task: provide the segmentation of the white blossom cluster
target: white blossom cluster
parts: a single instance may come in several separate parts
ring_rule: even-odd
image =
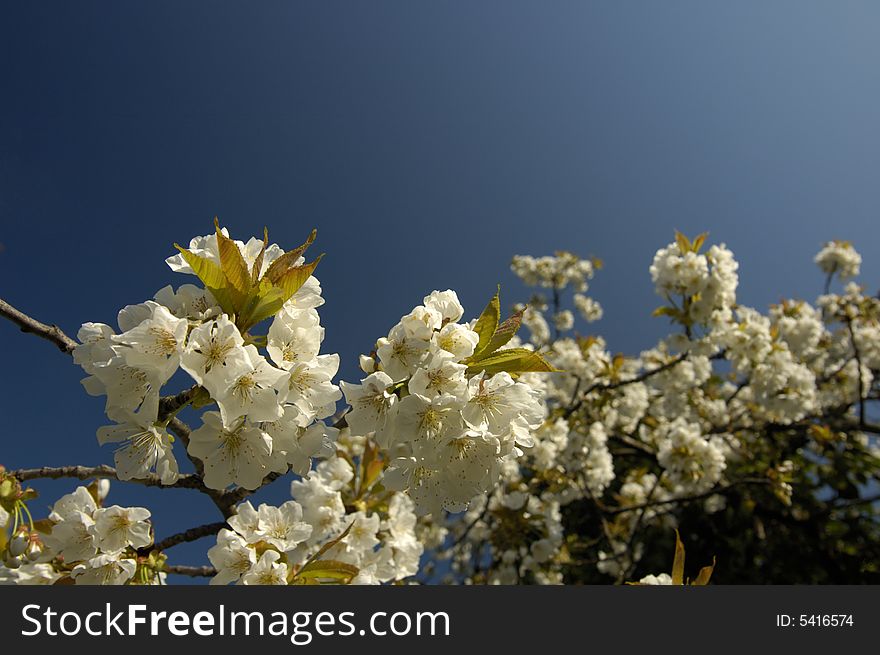
[[[699,245],[695,244],[690,250],[685,250],[680,239],[657,251],[649,270],[656,291],[660,296],[670,300],[674,297],[682,297],[683,319],[695,324],[705,324],[712,320],[725,320],[726,312],[735,304],[738,281],[738,266],[731,251],[722,244],[713,246],[704,254],[699,253]]]
[[[82,382],[90,394],[103,397],[110,424],[97,430],[100,444],[113,444],[118,479],[197,488],[211,496],[228,520],[208,552],[215,585],[429,582],[434,569],[446,582],[562,584],[577,566],[609,581],[672,584],[673,576],[652,574],[644,559],[653,545],[645,535],[685,528],[677,509],[695,507],[718,518],[740,509],[729,494],[751,484],[787,510],[796,499],[797,483],[830,469],[829,451],[880,461],[876,439],[868,436],[866,403],[880,395],[880,300],[852,281],[834,294],[829,285],[858,275],[862,259],[849,242],[829,241],[815,258],[828,286],[815,303],[786,299],[764,311],[737,303],[738,264],[728,248],[679,235],[657,252],[648,272],[662,303],[653,314],[671,325],[669,333],[633,357],[614,352],[605,337],[580,335],[578,321],[589,325],[602,317],[602,307],[585,293],[599,263],[563,251],[549,257],[516,256],[510,268],[537,294],[502,323],[497,295],[479,318],[468,322],[455,291],[434,291],[395,324],[359,362],[364,379],[334,385],[340,357],[322,353],[321,288],[309,269],[270,312],[263,335],[228,306],[225,287],[165,286],[151,300],[120,310],[116,329],[101,323],[84,323],[73,358],[89,376]],[[45,523],[32,521],[26,505],[34,496],[0,466],[0,583],[162,584],[167,556],[156,547],[148,509],[104,505],[107,483],[80,487],[55,503]],[[270,297],[260,284],[276,262],[302,265],[304,247],[288,254],[266,240],[232,241],[219,232],[190,241],[189,253],[211,264],[203,271],[184,253],[167,259],[172,270],[205,279],[229,264],[229,247],[242,259],[254,305]],[[292,471],[291,499],[277,506],[244,499],[268,482]],[[183,439],[195,473],[182,475],[175,452],[175,435]],[[175,428],[178,413],[189,406],[200,420],[193,430]],[[190,378],[180,392],[162,396],[162,389],[183,376]],[[528,342],[514,335],[520,323],[530,328]],[[344,395],[348,411],[335,412]]]
[[[553,308],[549,307],[546,299],[540,295],[536,295],[527,306],[523,305],[518,308],[524,310],[523,322],[530,330],[532,343],[539,346],[549,343],[551,336],[550,324],[543,313],[552,309],[550,320],[557,334],[571,330],[575,321],[575,314],[570,310],[559,307],[558,302],[561,293],[570,288],[573,292],[573,303],[576,310],[583,320],[589,323],[601,320],[604,310],[596,300],[586,295],[591,280],[597,269],[601,267],[601,261],[596,259],[582,259],[567,251],[559,251],[553,256],[534,257],[522,255],[514,256],[511,265],[512,272],[523,281],[525,285],[553,290]]]
[[[54,584],[64,576],[78,585],[160,584],[164,582],[164,574],[158,574],[140,565],[138,550],[150,546],[153,542],[149,510],[141,507],[102,506],[110,487],[107,479],[88,488],[81,486],[56,501],[48,517],[48,533],[42,536],[43,547],[39,558],[14,569],[0,569],[0,580],[13,584]]]
[[[345,419],[354,435],[374,435],[376,442],[393,456],[383,479],[387,488],[405,492],[414,500],[418,514],[465,510],[473,497],[491,491],[499,477],[502,461],[521,452],[519,446],[531,445],[530,431],[542,423],[545,411],[537,391],[503,371],[490,376],[483,371],[469,375],[466,360],[474,354],[481,337],[470,324],[459,323],[464,311],[454,291],[435,291],[390,329],[388,336],[378,340],[374,357],[362,357],[362,367],[369,375],[358,384],[340,383],[351,408]]]
[[[339,365],[338,355],[319,355],[324,334],[316,308],[323,304],[319,281],[311,276],[272,318],[262,355],[251,335],[243,335],[231,317],[222,312],[209,291],[186,284],[174,292],[170,286],[159,291],[153,300],[123,308],[118,315],[119,334],[106,324],[86,323],[78,334],[81,344],[74,352],[75,361],[90,375],[82,382],[91,395],[106,395],[106,413],[116,424],[98,429],[98,442],[118,444],[114,457],[120,480],[143,478],[155,470],[164,484],[173,484],[180,474],[167,427],[168,416],[160,416],[160,390],[178,370],[184,371],[218,409],[204,412],[201,427],[193,431],[187,452],[204,463],[206,486],[221,490],[233,484],[255,490],[269,473],[307,472],[311,458],[325,450],[334,432],[319,421],[333,414],[342,393],[332,382]],[[220,264],[217,234],[192,239],[189,250]],[[249,269],[254,267],[264,242],[253,237],[249,242],[234,241]],[[283,252],[276,244],[268,245],[261,260],[263,273]],[[172,271],[194,273],[180,254],[166,260]]]
[[[527,286],[535,286],[560,289],[570,286],[578,293],[584,293],[588,288],[588,281],[592,279],[595,272],[596,264],[593,260],[581,259],[572,253],[564,251],[559,251],[553,256],[545,256],[537,258],[521,255],[514,256],[511,265],[511,269]]]
[[[334,457],[321,463],[306,478],[292,483],[291,492],[295,499],[276,507],[264,503],[255,509],[250,502],[243,503],[228,521],[230,528],[221,530],[216,543],[207,553],[217,572],[210,584],[277,585],[296,584],[298,574],[307,580],[308,564],[322,548],[321,559],[353,566],[351,584],[376,584],[404,579],[416,574],[423,548],[414,531],[416,520],[412,502],[405,494],[395,493],[380,507],[358,510],[351,504],[354,499],[352,484],[356,475],[350,463],[341,457]]]
[[[858,276],[862,260],[861,256],[848,241],[834,240],[826,243],[814,259],[815,263],[819,266],[822,271],[829,275],[838,275],[842,280]]]
[[[557,513],[576,502],[600,511],[614,507],[593,557],[597,569],[620,582],[629,580],[647,546],[636,534],[649,526],[676,529],[675,500],[697,497],[706,513],[722,511],[726,505],[725,489],[736,487],[740,477],[755,476],[749,461],[765,448],[765,429],[779,429],[850,406],[850,415],[872,387],[880,359],[880,302],[850,283],[842,294],[825,294],[814,306],[802,301],[784,301],[764,313],[737,303],[738,265],[728,248],[718,244],[701,253],[704,237],[691,241],[679,235],[674,242],[658,251],[649,270],[657,292],[667,304],[656,315],[666,316],[680,328],[635,358],[614,355],[602,337],[570,337],[570,320],[556,321],[557,337],[540,311],[548,306],[531,304],[522,319],[532,332],[532,345],[548,347],[547,357],[559,371],[534,382],[548,406],[548,419],[532,433],[533,446],[511,466],[503,467],[502,485],[486,503],[476,502],[463,518],[451,517],[437,551],[451,546],[456,573],[468,581],[553,582],[561,580],[561,570],[573,555],[565,539],[540,540],[540,534],[557,534],[557,529],[536,528],[523,518],[535,512],[509,513],[496,510],[522,501],[521,507],[554,506]],[[848,242],[830,242],[815,259],[822,271],[844,278],[857,274],[861,258]],[[760,472],[781,503],[790,502],[792,462],[784,458]],[[540,270],[534,258],[516,257],[512,269],[529,284],[541,287],[555,284],[549,259]],[[643,584],[668,584],[668,575],[643,578]],[[540,541],[541,561],[531,558],[531,545]],[[571,299],[578,310],[583,301],[576,296]],[[865,438],[861,447],[872,450],[871,442]],[[492,564],[475,567],[474,561],[488,561]]]

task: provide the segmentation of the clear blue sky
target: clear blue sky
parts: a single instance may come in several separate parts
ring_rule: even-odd
[[[315,249],[328,253],[317,272],[325,291],[326,352],[341,352],[345,377],[356,377],[356,357],[431,289],[455,288],[474,315],[501,281],[506,302],[525,298],[507,268],[512,253],[546,254],[561,247],[607,262],[592,288],[607,315],[596,327],[616,350],[636,351],[664,332],[647,270],[655,250],[669,241],[674,228],[728,243],[741,261],[740,301],[763,308],[785,296],[813,298],[823,283],[810,260],[823,240],[852,239],[865,257],[862,280],[877,288],[880,202],[880,4],[873,2],[754,1],[402,2],[51,2],[6,4],[0,16],[0,296],[42,320],[58,323],[72,335],[84,320],[112,322],[119,307],[147,299],[161,286],[189,281],[164,266],[173,242],[209,232],[214,214],[238,236],[259,234],[265,224],[281,246],[297,246],[313,226],[320,231]],[[95,443],[104,404],[81,390],[79,370],[49,345],[0,322],[2,462],[9,467],[112,462],[112,452]],[[123,504],[144,503],[154,511],[159,538],[216,516],[211,504],[192,492],[149,490],[116,484],[111,500]],[[174,550],[177,563],[200,563],[209,540]],[[47,502],[75,485],[64,481],[41,484]],[[280,482],[263,496],[278,501],[288,493]]]

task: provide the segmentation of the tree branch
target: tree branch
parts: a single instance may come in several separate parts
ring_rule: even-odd
[[[164,568],[164,573],[182,575],[192,577],[213,577],[218,572],[212,566],[198,566],[172,565],[166,565]]]
[[[51,467],[45,467],[30,469],[20,469],[8,472],[22,482],[37,479],[51,479],[72,478],[83,480],[94,478],[109,478],[124,482],[130,482],[150,486],[166,488],[182,488],[203,489],[203,483],[197,476],[190,474],[181,475],[176,482],[169,484],[163,484],[159,476],[152,474],[145,478],[125,480],[120,480],[117,471],[112,467],[105,465],[90,467],[78,465],[73,466]]]
[[[0,298],[0,315],[6,318],[17,325],[22,332],[30,333],[54,343],[61,351],[68,354],[72,353],[78,343],[68,336],[56,325],[47,325],[25,314]]]
[[[648,508],[662,506],[671,504],[691,502],[705,499],[718,494],[723,494],[740,485],[768,485],[772,483],[769,479],[761,478],[745,478],[732,482],[726,485],[714,488],[702,493],[689,496],[677,497],[664,500],[652,501],[630,506],[606,509],[611,516],[627,512],[642,510]]]
[[[228,525],[224,522],[216,522],[192,528],[165,538],[158,542],[150,546],[145,547],[139,550],[144,554],[148,553],[152,550],[163,551],[176,545],[197,540],[203,537],[215,535]]]
[[[672,368],[687,358],[689,351],[684,351],[673,359],[659,366],[649,370],[644,371],[635,377],[608,383],[596,382],[586,389],[577,401],[568,408],[566,410],[563,416],[567,418],[573,414],[578,409],[589,394],[595,391],[606,391],[615,389],[636,383],[642,382],[656,375]]]

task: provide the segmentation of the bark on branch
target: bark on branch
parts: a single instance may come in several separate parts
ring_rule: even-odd
[[[47,325],[25,314],[2,299],[0,299],[0,315],[16,324],[22,332],[30,333],[54,343],[61,351],[70,354],[78,344],[56,325]]]
[[[45,467],[29,469],[20,469],[9,472],[21,482],[38,479],[51,479],[72,478],[83,480],[94,478],[106,478],[164,488],[189,488],[202,490],[203,486],[202,482],[196,475],[188,474],[181,475],[176,482],[169,484],[163,484],[159,476],[151,473],[148,477],[128,480],[120,480],[116,469],[107,465],[101,465],[92,467],[77,465],[72,466],[52,467]]]
[[[164,568],[165,573],[182,575],[192,577],[213,577],[218,572],[212,566],[196,566],[174,565],[166,565]]]
[[[208,536],[216,535],[219,531],[228,525],[224,522],[216,522],[192,528],[165,538],[148,547],[141,549],[143,552],[147,553],[153,550],[163,551],[176,545],[193,541]]]

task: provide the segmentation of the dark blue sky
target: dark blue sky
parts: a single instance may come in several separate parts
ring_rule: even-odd
[[[825,239],[852,239],[865,257],[862,280],[877,288],[880,193],[880,4],[866,1],[810,2],[419,2],[77,2],[6,3],[0,15],[0,296],[40,319],[58,323],[72,335],[84,320],[112,322],[119,307],[148,298],[163,285],[190,281],[165,268],[172,244],[209,231],[214,214],[240,238],[269,229],[272,240],[291,248],[317,226],[316,250],[328,253],[317,272],[325,291],[326,351],[342,353],[346,378],[356,376],[356,357],[431,289],[455,288],[474,315],[501,281],[507,303],[525,296],[507,269],[512,253],[546,254],[560,248],[601,256],[607,265],[592,286],[607,315],[596,327],[616,350],[636,351],[664,332],[647,270],[655,250],[669,241],[675,228],[728,243],[741,261],[740,301],[763,308],[785,296],[813,298],[823,282],[810,260]],[[84,394],[80,371],[50,346],[0,322],[2,462],[10,467],[111,462],[112,451],[98,447],[93,433],[102,423],[102,402]],[[147,505],[156,513],[158,537],[216,518],[210,503],[185,491],[161,491],[116,484],[113,502]],[[174,550],[178,563],[196,563],[209,541]],[[74,487],[66,481],[41,485],[47,500]],[[284,498],[287,484],[278,484],[266,497]]]

